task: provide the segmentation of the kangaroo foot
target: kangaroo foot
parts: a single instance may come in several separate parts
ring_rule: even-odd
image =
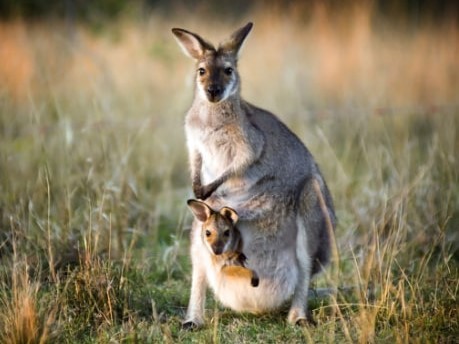
[[[302,326],[316,326],[317,324],[313,317],[311,312],[308,309],[306,312],[302,310],[296,308],[292,308],[289,312],[287,320],[291,325]]]
[[[317,325],[317,323],[314,318],[312,314],[312,312],[308,311],[307,312],[305,317],[301,316],[299,316],[295,319],[289,319],[290,323],[294,324],[294,325],[302,327],[309,326],[316,327]]]
[[[312,316],[307,316],[307,318],[302,318],[297,320],[295,323],[296,326],[305,327],[309,326],[316,327],[317,325],[317,323]]]
[[[202,326],[192,321],[186,321],[182,323],[182,329],[184,330],[191,331],[199,329]]]

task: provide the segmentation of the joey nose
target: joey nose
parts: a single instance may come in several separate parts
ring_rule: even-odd
[[[215,255],[217,255],[217,256],[222,254],[223,252],[223,247],[219,246],[213,246],[212,249]]]

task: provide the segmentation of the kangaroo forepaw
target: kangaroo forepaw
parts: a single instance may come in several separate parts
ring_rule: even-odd
[[[254,287],[258,287],[259,285],[259,278],[257,277],[252,277],[251,280],[251,286]]]
[[[194,187],[193,188],[193,192],[197,200],[198,199],[202,200],[204,199],[203,196],[203,188],[201,187],[196,187],[198,186]]]
[[[196,198],[203,201],[210,197],[215,190],[215,189],[210,186],[212,185],[207,185],[205,186],[197,187],[193,189],[193,191],[195,195]]]
[[[209,184],[201,187],[199,191],[200,191],[200,196],[202,196],[197,198],[204,200],[205,200],[211,196],[212,194],[216,189],[215,185]]]

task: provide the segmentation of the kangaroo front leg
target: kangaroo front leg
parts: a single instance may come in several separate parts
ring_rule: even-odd
[[[210,183],[203,186],[201,180],[202,160],[202,156],[197,152],[192,152],[192,163],[191,167],[192,173],[192,187],[194,195],[198,199],[205,200],[211,196],[212,194],[218,187],[235,174],[233,166],[229,168],[219,177]]]
[[[287,320],[291,324],[303,325],[312,319],[307,314],[307,301],[308,291],[311,275],[311,259],[308,253],[307,246],[306,230],[305,225],[301,219],[297,219],[298,230],[297,239],[297,245],[296,249],[298,265],[298,278]]]
[[[191,291],[187,313],[186,318],[182,324],[184,329],[192,329],[200,327],[204,324],[204,311],[207,283],[204,267],[201,262],[193,261],[192,278],[192,282]]]
[[[205,200],[211,196],[214,191],[230,177],[230,174],[224,174],[219,178],[208,184],[203,186],[199,189],[199,193],[200,199]]]
[[[190,152],[190,153],[192,181],[192,189],[194,194],[197,199],[203,199],[202,190],[201,176],[202,164],[202,158],[200,154],[196,151],[195,151]]]

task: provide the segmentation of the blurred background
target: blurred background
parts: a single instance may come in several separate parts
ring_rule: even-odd
[[[370,106],[374,109],[399,106],[442,106],[456,102],[458,86],[458,38],[459,6],[456,2],[427,0],[394,1],[226,1],[82,0],[40,0],[14,1],[2,0],[0,4],[1,30],[0,71],[2,94],[19,102],[29,92],[41,89],[45,79],[59,78],[60,82],[52,87],[63,91],[84,82],[89,88],[98,85],[121,94],[135,86],[153,103],[164,100],[174,103],[174,98],[191,90],[181,86],[185,75],[190,75],[190,64],[180,55],[170,33],[171,26],[182,26],[201,33],[216,42],[251,19],[256,25],[241,63],[246,97],[274,107],[277,99],[289,98],[285,103],[295,102],[283,113],[313,107],[331,108],[344,105]],[[261,92],[260,85],[272,85],[279,82],[288,86],[278,89],[275,96],[270,92]]]

